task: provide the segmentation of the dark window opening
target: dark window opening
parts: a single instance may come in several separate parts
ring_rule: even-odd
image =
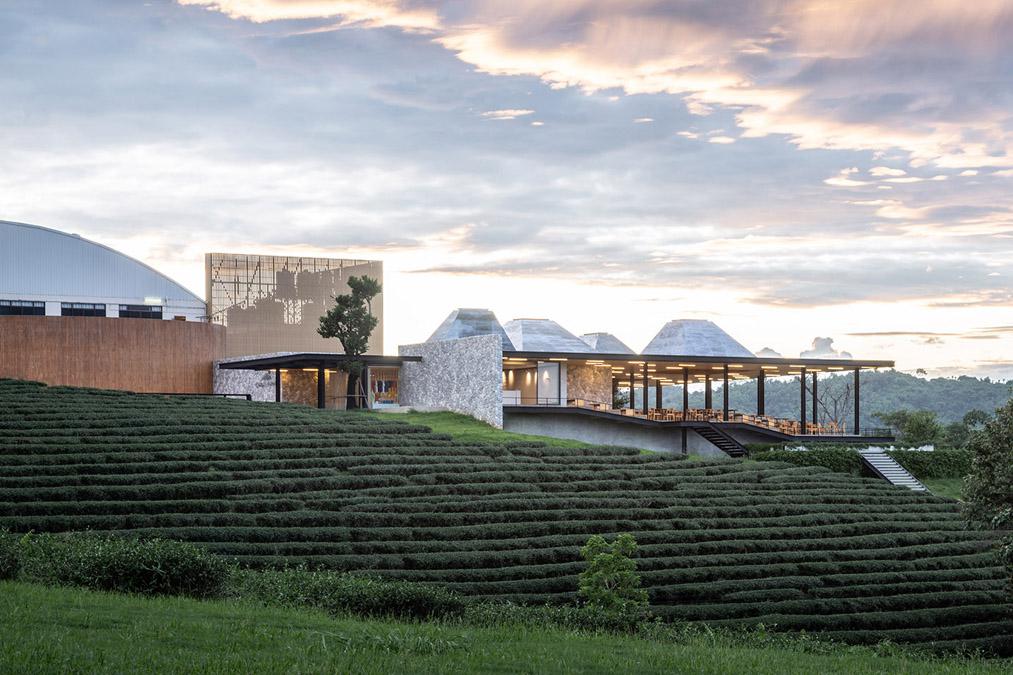
[[[160,306],[136,305],[119,305],[119,316],[122,318],[162,319],[163,308]]]
[[[0,300],[0,316],[16,316],[20,315],[45,316],[45,303],[38,301],[10,300]]]
[[[81,316],[106,317],[106,304],[82,303],[61,303],[61,316]]]

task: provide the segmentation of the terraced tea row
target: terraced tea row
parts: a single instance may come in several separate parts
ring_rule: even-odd
[[[580,569],[579,548],[589,535],[631,532],[641,545],[638,563],[655,612],[664,617],[826,632],[838,639],[860,642],[894,641],[1013,650],[1011,611],[988,533],[968,530],[952,502],[819,468],[723,461],[695,462],[619,448],[558,448],[529,443],[482,445],[463,443],[387,417],[221,399],[129,395],[0,381],[0,526],[19,531],[95,530],[190,540],[255,567],[301,562],[347,570],[369,570],[393,578],[435,582],[474,596],[538,603],[573,599]]]

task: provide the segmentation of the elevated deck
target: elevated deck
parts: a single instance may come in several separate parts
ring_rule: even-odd
[[[735,457],[742,456],[748,443],[809,443],[820,442],[880,444],[894,442],[893,436],[875,429],[859,434],[837,433],[820,433],[818,426],[810,433],[791,433],[776,426],[757,424],[755,416],[737,415],[727,422],[719,417],[709,416],[693,419],[675,419],[669,414],[647,415],[626,413],[580,405],[515,405],[504,405],[504,429],[596,443],[642,447],[648,449],[673,452],[689,451],[704,454],[722,454]]]

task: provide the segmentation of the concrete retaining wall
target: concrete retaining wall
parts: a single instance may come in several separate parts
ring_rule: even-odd
[[[400,406],[447,410],[469,415],[499,428],[503,427],[502,340],[498,335],[481,335],[472,337],[399,346],[399,356],[422,356],[422,362],[403,362],[400,374]]]
[[[505,416],[503,428],[508,431],[582,441],[593,444],[632,447],[663,452],[682,453],[682,430],[678,428],[667,428],[638,425],[627,420],[618,419],[614,420],[571,413],[552,413],[548,412],[524,413],[509,411]],[[727,458],[727,454],[691,430],[687,430],[687,445],[689,454]]]

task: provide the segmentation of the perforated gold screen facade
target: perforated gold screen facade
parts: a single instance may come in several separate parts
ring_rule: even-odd
[[[206,295],[210,322],[226,326],[226,357],[245,356],[278,352],[339,352],[343,349],[336,339],[325,340],[318,335],[319,317],[333,305],[332,296],[349,292],[347,281],[349,277],[366,275],[383,282],[382,262],[378,261],[217,253],[208,253],[206,257]],[[370,339],[369,354],[383,354],[383,294],[373,300],[372,312],[380,320]]]

